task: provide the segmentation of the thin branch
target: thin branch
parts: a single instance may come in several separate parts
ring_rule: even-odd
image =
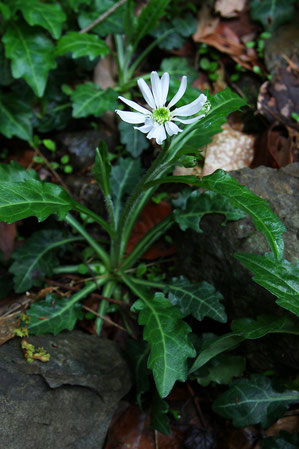
[[[82,308],[93,314],[110,324],[118,328],[127,333],[129,332],[125,329],[125,328],[120,325],[119,325],[106,316],[104,316],[95,311],[88,307],[84,305],[82,305]]]
[[[109,9],[102,14],[94,21],[85,28],[83,29],[79,32],[80,34],[85,33],[86,33],[103,21],[110,15],[118,8],[126,2],[128,0],[120,0],[116,3]]]

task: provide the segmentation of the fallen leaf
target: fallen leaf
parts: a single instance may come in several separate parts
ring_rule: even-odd
[[[238,16],[239,13],[244,9],[246,4],[246,0],[216,0],[215,5],[215,11],[219,13],[223,17],[229,18]]]
[[[7,341],[15,337],[14,330],[20,326],[20,312],[16,312],[9,315],[7,315],[0,317],[0,346],[6,342]]]
[[[137,244],[148,231],[165,218],[171,213],[172,209],[169,203],[162,201],[158,204],[156,204],[151,201],[145,206],[140,216],[133,229],[127,248],[127,254],[130,254],[134,248]],[[162,241],[156,243],[143,254],[142,257],[144,259],[151,260],[156,259],[160,257],[166,257],[171,255],[176,252],[176,248],[173,246],[168,246]]]
[[[16,232],[16,223],[9,224],[2,222],[0,222],[0,249],[3,253],[6,261],[7,260],[9,259],[14,249],[15,244]]]

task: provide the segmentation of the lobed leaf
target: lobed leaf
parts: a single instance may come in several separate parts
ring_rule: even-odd
[[[117,106],[117,99],[118,95],[113,89],[109,88],[105,90],[101,89],[96,83],[88,82],[77,86],[71,95],[71,99],[73,103],[73,117],[77,118],[84,117],[91,115],[98,117],[103,114],[108,110],[114,110]]]
[[[1,182],[22,182],[26,180],[39,180],[39,178],[36,171],[32,169],[27,170],[17,162],[15,161],[11,161],[10,164],[0,164],[0,178]]]
[[[88,56],[90,60],[92,60],[99,56],[104,56],[108,54],[110,50],[106,43],[97,36],[90,34],[84,34],[77,32],[69,32],[59,39],[55,53],[56,56],[64,55],[66,53],[71,52],[74,59],[86,56]]]
[[[173,278],[171,284],[169,284],[165,290],[168,294],[168,298],[171,303],[179,308],[183,316],[191,315],[200,321],[206,316],[221,322],[226,322],[227,318],[224,307],[220,302],[223,298],[222,294],[215,289],[212,285],[207,282],[203,282],[194,284],[190,283],[188,279],[182,276],[179,278]]]
[[[105,36],[108,34],[123,34],[123,25],[125,9],[125,5],[121,5],[113,12],[106,17],[103,21],[93,28],[93,32],[98,34],[101,36]],[[85,9],[79,13],[78,18],[78,22],[81,29],[86,27],[89,25],[101,15],[105,13],[112,8],[118,0],[93,0],[89,9]]]
[[[289,21],[293,18],[295,7],[296,0],[254,0],[250,2],[250,10],[252,19],[257,21],[261,23],[266,29],[270,30],[274,30],[284,23]]]
[[[24,292],[28,290],[33,286],[40,286],[45,276],[51,276],[54,268],[58,265],[58,260],[56,256],[57,250],[65,248],[67,244],[76,241],[77,239],[71,236],[66,236],[64,232],[60,230],[44,230],[34,233],[31,237],[27,239],[24,245],[19,247],[13,252],[12,257],[14,261],[9,270],[14,276],[14,284],[16,293]]]
[[[153,298],[147,300],[144,296],[133,304],[133,310],[139,312],[139,316],[138,320],[139,324],[144,325],[144,339],[149,343],[151,350],[150,356],[148,360],[148,367],[152,370],[158,391],[161,397],[167,396],[177,380],[185,381],[187,376],[187,365],[186,361],[188,357],[194,357],[195,353],[193,346],[188,339],[188,335],[191,331],[190,327],[182,320],[183,317],[180,311],[169,302],[162,293],[156,293]]]
[[[32,26],[37,25],[42,27],[49,31],[52,36],[56,39],[60,37],[63,25],[66,20],[66,16],[62,9],[61,5],[58,3],[53,3],[51,4],[42,2],[38,0],[13,0],[15,10],[21,10],[24,17],[28,24]]]
[[[246,358],[241,356],[237,356],[224,354],[220,354],[220,355],[214,358],[208,363],[193,374],[192,378],[196,379],[198,383],[204,387],[208,386],[212,382],[219,384],[230,384],[233,378],[242,376],[246,366]]]
[[[30,316],[30,321],[28,327],[30,334],[39,335],[50,333],[56,335],[65,330],[73,330],[77,320],[82,318],[82,311],[80,305],[74,303],[66,298],[57,298],[50,294],[43,300],[32,304],[26,313]]]
[[[54,46],[51,40],[46,37],[42,32],[25,24],[10,22],[3,37],[3,42],[5,46],[6,57],[12,60],[12,74],[14,78],[19,78],[23,77],[39,98],[43,95],[47,81],[49,71],[57,66],[54,57]]]
[[[149,141],[144,134],[137,130],[133,128],[131,124],[121,121],[119,124],[120,136],[121,144],[125,145],[126,149],[130,154],[131,156],[135,158],[139,157],[142,152],[149,147]]]
[[[185,205],[181,208],[179,207],[174,210],[174,218],[182,230],[191,229],[195,230],[197,232],[202,232],[199,226],[202,217],[207,214],[223,214],[226,218],[224,224],[228,221],[234,221],[245,217],[245,213],[240,210],[233,207],[229,199],[217,193],[210,192],[201,193],[197,190],[190,193]],[[175,200],[174,204],[181,204],[180,199],[178,194],[178,199]]]
[[[245,266],[252,271],[254,275],[253,279],[254,281],[268,290],[277,297],[276,303],[280,306],[299,316],[299,261],[296,266],[293,265],[285,259],[278,261],[274,258],[272,254],[267,254],[263,256],[252,254],[235,254],[235,257]]]
[[[39,221],[46,219],[49,215],[54,213],[58,215],[58,219],[63,219],[66,215],[68,211],[74,208],[75,203],[69,195],[60,186],[35,180],[25,179],[24,182],[2,182],[0,185],[0,221],[4,221],[10,223],[32,216],[37,217]]]
[[[299,391],[286,390],[281,392],[275,390],[270,379],[261,375],[254,375],[249,379],[241,379],[233,382],[229,390],[220,395],[213,404],[213,410],[220,415],[233,420],[233,426],[240,427],[261,423],[263,428],[267,428],[288,409],[289,405],[299,402]]]

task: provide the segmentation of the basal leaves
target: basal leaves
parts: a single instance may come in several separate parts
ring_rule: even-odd
[[[63,219],[69,210],[73,208],[75,203],[69,195],[61,187],[57,185],[34,180],[26,180],[23,182],[4,182],[0,183],[0,221],[4,221],[8,223],[12,223],[18,220],[33,216],[37,217],[40,222],[45,219],[51,214],[57,214],[59,219]]]
[[[286,260],[277,261],[270,253],[263,256],[251,254],[236,254],[235,256],[240,262],[254,273],[253,281],[254,281],[268,290],[277,297],[276,303],[282,307],[290,311],[299,316],[299,263],[295,266]]]
[[[57,44],[55,55],[58,56],[62,55],[66,53],[71,52],[73,58],[78,58],[88,56],[90,60],[92,60],[99,56],[105,56],[110,52],[109,48],[105,42],[95,35],[89,34],[84,34],[77,32],[68,32],[65,36],[61,37]]]
[[[14,262],[10,267],[9,271],[14,274],[14,279],[15,291],[18,293],[27,291],[33,286],[40,286],[45,276],[51,276],[54,267],[58,265],[58,260],[56,256],[57,250],[64,249],[67,244],[76,241],[77,239],[71,236],[66,236],[64,232],[60,230],[43,230],[33,234],[31,237],[26,240],[24,245],[17,248],[12,255]]]
[[[270,379],[261,375],[255,375],[248,379],[243,379],[235,381],[229,389],[217,398],[213,405],[213,410],[217,413],[226,418],[232,419],[234,426],[241,427],[261,423],[263,428],[267,428],[288,409],[291,404],[299,403],[299,391],[286,390],[282,392],[275,390]]]
[[[174,305],[178,307],[184,316],[191,315],[200,320],[207,316],[221,322],[226,322],[227,319],[224,307],[221,303],[223,297],[219,291],[218,293],[211,284],[204,282],[193,284],[189,282],[190,281],[182,276],[179,278],[173,278],[171,284],[169,284],[165,290],[168,294],[169,301]]]
[[[10,58],[12,62],[12,73],[14,78],[19,78],[23,77],[39,98],[43,95],[47,81],[49,70],[56,67],[56,63],[54,59],[54,46],[51,40],[45,36],[45,34],[37,29],[29,27],[24,23],[10,23],[3,37],[5,48],[6,57]]]
[[[185,381],[187,376],[187,365],[186,361],[188,357],[194,357],[195,352],[187,336],[191,330],[189,326],[182,320],[182,315],[178,308],[174,307],[162,293],[156,293],[153,298],[145,299],[144,297],[133,304],[133,310],[139,313],[138,322],[144,326],[144,339],[149,343],[151,350],[150,356],[148,360],[148,367],[152,370],[158,391],[161,397],[166,397],[177,380]]]
[[[108,110],[114,110],[117,106],[117,100],[118,94],[113,90],[109,88],[105,90],[102,89],[97,85],[91,82],[88,82],[84,84],[78,85],[72,94],[71,99],[73,103],[73,115],[75,118],[86,117],[90,115],[93,115],[97,117],[103,114]]]

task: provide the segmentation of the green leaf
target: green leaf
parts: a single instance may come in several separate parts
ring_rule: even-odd
[[[6,86],[11,84],[14,80],[11,73],[10,66],[10,62],[5,56],[4,47],[2,44],[0,47],[0,85],[2,86]]]
[[[58,265],[58,261],[56,254],[59,249],[65,249],[66,244],[76,241],[77,239],[71,236],[66,236],[64,232],[60,230],[43,230],[33,234],[30,238],[26,240],[24,245],[19,247],[13,252],[12,257],[14,261],[9,270],[10,273],[14,274],[14,283],[16,293],[24,292],[28,290],[33,286],[40,286],[45,276],[51,276],[54,268]]]
[[[220,302],[223,298],[222,294],[215,289],[212,285],[206,282],[191,284],[188,279],[187,279],[182,276],[179,278],[173,278],[171,284],[169,284],[165,290],[168,294],[168,298],[171,303],[179,308],[183,316],[191,315],[200,321],[206,316],[221,322],[226,322],[227,318],[224,307]]]
[[[166,8],[170,0],[150,0],[147,4],[142,10],[140,16],[139,14],[134,40],[135,49],[139,42],[144,36],[152,31],[156,26],[160,17],[164,14]]]
[[[233,420],[233,426],[240,427],[261,423],[263,428],[267,428],[288,409],[289,406],[299,402],[299,392],[290,390],[279,392],[274,389],[270,379],[261,375],[255,375],[248,379],[243,379],[235,381],[228,391],[219,396],[213,404],[213,410],[222,416]]]
[[[296,323],[292,319],[287,316],[279,317],[268,315],[259,315],[255,321],[255,319],[247,318],[243,318],[237,319],[233,321],[231,326],[233,333],[244,337],[244,339],[255,339],[260,338],[270,333],[288,333],[292,334],[299,335],[299,329]]]
[[[127,151],[129,152],[132,157],[136,158],[140,156],[143,151],[149,147],[149,141],[144,134],[137,130],[133,128],[131,124],[121,121],[118,126],[120,131],[120,137],[121,143],[125,146]]]
[[[1,182],[22,182],[27,179],[28,180],[32,179],[39,180],[39,179],[38,175],[36,171],[32,169],[27,170],[17,162],[15,161],[11,161],[10,164],[0,164],[0,178]]]
[[[296,266],[293,265],[285,259],[279,261],[274,258],[272,254],[267,254],[263,256],[252,254],[235,254],[235,256],[240,262],[254,273],[253,281],[254,281],[268,290],[277,297],[276,303],[280,306],[299,316],[299,261]]]
[[[158,431],[166,435],[170,435],[170,425],[168,415],[169,409],[169,405],[166,401],[159,397],[159,396],[155,391],[154,397],[152,401],[151,408],[151,419],[150,428]]]
[[[134,12],[135,6],[136,6],[134,0],[127,0],[125,4],[124,25],[124,30],[126,38],[126,44],[130,44],[132,40],[132,36],[134,35],[136,29],[137,23],[137,18]]]
[[[262,448],[265,449],[297,449],[299,446],[299,431],[296,432],[292,434],[286,431],[281,431],[277,436],[265,438],[262,443]]]
[[[232,381],[233,377],[241,377],[245,369],[246,363],[246,357],[230,355],[222,354],[212,359],[208,364],[198,370],[193,374],[192,378],[196,379],[198,383],[204,387],[208,386],[211,382],[215,382],[217,384],[228,384]]]
[[[250,2],[250,7],[251,15],[252,19],[257,21],[261,23],[268,30],[274,30],[283,24],[291,20],[293,17],[295,10],[295,6],[296,0],[254,0]]]
[[[58,41],[57,46],[55,53],[56,56],[60,56],[71,51],[73,59],[88,56],[90,60],[92,60],[99,56],[104,56],[108,54],[110,50],[106,43],[97,36],[90,34],[82,34],[78,32],[69,32]]]
[[[70,8],[76,12],[78,12],[80,6],[83,5],[88,5],[94,0],[66,0]]]
[[[92,170],[93,175],[100,186],[105,195],[108,196],[110,193],[110,180],[109,178],[111,170],[111,166],[109,158],[108,149],[106,144],[104,141],[100,141],[99,148],[96,149],[96,153],[95,164]]]
[[[117,221],[121,210],[124,198],[132,192],[134,188],[141,178],[143,171],[141,167],[141,163],[140,159],[122,158],[118,158],[117,164],[113,166],[111,171],[110,178],[110,183],[111,195],[114,202],[115,208],[115,217]]]
[[[56,67],[56,63],[54,59],[54,44],[41,32],[24,24],[10,23],[3,37],[5,48],[6,56],[12,60],[12,73],[14,78],[19,78],[23,77],[39,98],[43,95],[47,81],[49,70]]]
[[[150,387],[149,380],[150,371],[147,367],[147,363],[149,352],[149,346],[146,342],[142,341],[128,340],[127,353],[129,358],[132,363],[132,370],[135,376],[137,403],[142,410],[142,395],[148,391]]]
[[[11,138],[12,136],[16,136],[23,140],[30,141],[32,136],[32,123],[31,125],[32,112],[30,106],[28,103],[19,98],[15,93],[4,94],[0,93],[0,132],[8,138]]]
[[[201,193],[196,190],[189,194],[188,200],[183,208],[176,208],[174,211],[174,218],[182,230],[191,229],[195,230],[197,232],[202,232],[199,226],[202,217],[207,214],[221,214],[226,216],[223,225],[228,221],[234,221],[245,217],[245,213],[240,210],[233,207],[229,199],[219,194],[212,192]],[[176,199],[174,203],[175,205],[177,200]]]
[[[63,24],[66,20],[66,16],[63,11],[61,5],[58,3],[51,3],[53,4],[46,3],[36,0],[13,0],[14,4],[16,10],[21,10],[24,17],[28,24],[32,26],[37,25],[42,27],[49,31],[52,36],[56,39],[60,37],[62,29]]]
[[[177,29],[175,29],[173,24],[165,21],[163,21],[152,31],[151,35],[155,38],[157,39],[159,38],[165,33],[169,30],[173,29],[173,31],[169,33],[165,39],[160,40],[159,44],[158,42],[158,47],[162,49],[168,50],[179,49],[184,45],[185,40],[181,35]]]
[[[201,180],[195,176],[175,176],[162,178],[147,185],[154,185],[169,182],[189,184],[212,191],[229,199],[232,205],[242,210],[251,216],[256,227],[259,231],[263,232],[267,239],[276,258],[281,259],[283,256],[284,243],[282,237],[282,233],[285,232],[285,227],[276,215],[272,211],[267,202],[250,191],[247,187],[242,185],[229,174],[222,170],[216,170],[213,174],[203,177]]]
[[[189,37],[195,33],[197,29],[197,20],[195,16],[189,13],[188,13],[181,17],[175,17],[172,22],[174,26],[182,36],[186,38]]]
[[[113,89],[109,88],[105,90],[101,89],[96,83],[88,82],[77,86],[71,95],[71,99],[73,103],[73,117],[77,118],[84,117],[91,115],[98,117],[104,114],[108,110],[114,110],[117,106],[117,99],[118,95]]]
[[[191,330],[189,326],[182,320],[182,315],[178,308],[174,307],[162,293],[156,293],[152,299],[146,299],[145,295],[139,300],[134,303],[132,310],[139,312],[138,323],[144,326],[144,339],[150,344],[151,350],[150,356],[148,362],[148,367],[152,370],[158,391],[161,397],[166,397],[169,393],[177,380],[185,381],[187,376],[187,365],[186,361],[188,357],[194,357],[195,353],[194,349],[188,339],[188,335]]]
[[[125,5],[122,5],[113,12],[99,24],[91,30],[101,36],[105,36],[108,34],[123,34],[123,25],[125,10]],[[78,18],[78,22],[81,29],[85,28],[89,25],[100,16],[112,8],[118,0],[96,0],[91,3],[91,6],[89,10],[84,10],[79,14]]]
[[[67,212],[73,208],[75,203],[69,195],[61,187],[57,185],[34,180],[26,180],[23,182],[2,182],[0,185],[0,221],[4,221],[10,223],[32,216],[36,216],[40,222],[45,219],[51,214],[57,214],[58,219],[62,219],[66,216]]]
[[[3,17],[5,20],[9,20],[11,17],[11,12],[9,8],[4,2],[0,2],[0,13]]]
[[[82,318],[82,313],[81,306],[66,298],[58,298],[50,294],[43,300],[32,304],[26,313],[30,316],[30,321],[28,327],[30,334],[39,335],[50,333],[56,335],[65,330],[73,330],[77,320]]]

